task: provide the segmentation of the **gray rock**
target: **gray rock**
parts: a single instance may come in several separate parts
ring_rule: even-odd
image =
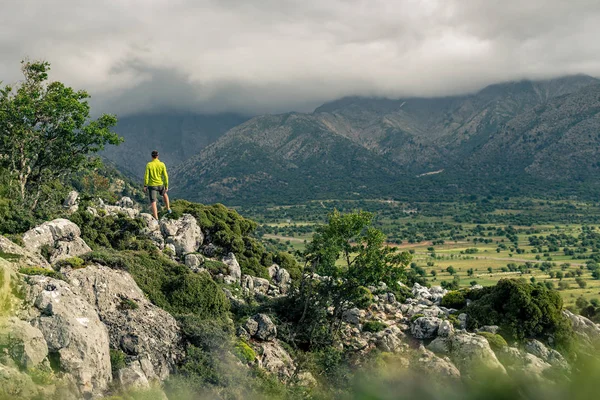
[[[117,206],[107,205],[103,205],[102,207],[108,215],[113,216],[124,216],[128,218],[134,219],[140,214],[139,210],[132,208]]]
[[[195,218],[189,214],[184,214],[181,218],[177,220],[164,219],[160,222],[162,234],[166,237],[165,242],[174,245],[177,256],[181,257],[186,254],[198,251],[204,240],[204,236]]]
[[[273,264],[268,268],[268,272],[271,279],[275,280],[275,278],[279,269],[280,268],[278,264]]]
[[[152,231],[148,233],[147,234],[148,238],[150,239],[159,250],[163,250],[165,248],[165,244],[164,239],[160,231]],[[171,244],[173,252],[175,251],[173,246]]]
[[[528,376],[528,378],[540,381],[544,381],[544,373],[549,370],[552,366],[534,355],[512,347],[504,347],[498,350],[497,355],[509,374],[510,376],[520,377],[524,374]]]
[[[444,337],[448,337],[454,334],[454,327],[451,322],[447,320],[443,320],[440,324],[438,330],[438,336]]]
[[[230,252],[227,256],[223,257],[222,262],[228,266],[229,270],[229,276],[233,277],[237,283],[241,283],[241,268],[235,256],[235,254]]]
[[[259,345],[260,347],[258,365],[271,373],[277,375],[281,380],[286,381],[292,376],[295,370],[295,366],[293,360],[277,340],[270,342],[264,342]]]
[[[103,392],[107,387],[112,378],[109,350],[109,338],[106,326],[101,322],[95,309],[86,300],[74,293],[66,282],[45,277],[33,276],[28,280],[30,286],[27,289],[27,301],[31,302],[40,314],[31,322],[42,332],[51,353],[59,353],[60,367],[74,378],[79,390],[86,396]]]
[[[472,286],[471,285],[471,290],[479,290],[483,289],[483,286],[479,284],[477,284]]]
[[[129,197],[124,196],[115,204],[118,206],[124,208],[133,208],[134,206],[134,201]]]
[[[431,295],[431,294],[428,288],[420,285],[421,284],[415,283],[412,290],[412,294],[414,298],[418,300],[421,299],[430,299]]]
[[[375,344],[378,349],[384,352],[397,353],[401,352],[404,348],[403,343],[399,337],[394,333],[390,330],[387,330],[377,337]]]
[[[117,374],[118,381],[122,387],[127,388],[133,388],[142,389],[149,388],[150,384],[146,375],[138,361],[136,361],[119,370]]]
[[[528,353],[532,354],[544,361],[556,367],[560,368],[564,370],[569,370],[570,366],[561,354],[555,350],[547,348],[544,344],[537,340],[531,339],[526,341],[524,345],[525,349]]]
[[[23,241],[27,250],[39,254],[44,246],[48,246],[51,250],[50,262],[53,263],[59,260],[84,254],[91,251],[90,247],[80,238],[81,232],[78,226],[69,220],[63,219],[57,219],[44,223],[26,232],[23,236]]]
[[[249,340],[251,337],[251,335],[242,327],[238,327],[238,328],[236,331],[236,336],[245,340]],[[256,324],[256,329],[258,328],[258,324]]]
[[[461,374],[469,376],[476,375],[483,370],[491,371],[498,373],[505,374],[506,370],[497,358],[495,354],[490,347],[488,341],[482,336],[476,334],[464,332],[458,332],[445,338],[439,337],[429,344],[429,349],[439,354],[448,355],[453,362],[461,372]]]
[[[211,243],[201,247],[201,253],[208,257],[215,257],[217,254],[219,250],[218,251],[218,247]]]
[[[185,265],[191,269],[194,270],[198,270],[204,263],[204,258],[202,255],[195,253],[190,253],[192,254],[187,254],[185,257]]]
[[[246,322],[244,326],[245,329],[251,337],[255,337],[258,332],[258,328],[259,326],[257,321],[253,318],[249,318]]]
[[[574,331],[578,338],[585,344],[590,347],[597,346],[600,342],[600,324],[596,324],[587,318],[579,315],[574,314],[567,310],[563,310],[563,316],[570,320]]]
[[[29,250],[18,245],[14,243],[4,236],[0,235],[0,251],[7,253],[19,255],[19,259],[14,261],[16,263],[20,265],[27,266],[33,266],[45,268],[51,268],[49,263],[42,257],[37,253]]]
[[[242,275],[241,280],[241,286],[243,290],[247,293],[254,293],[254,277],[247,275]]]
[[[165,379],[183,357],[184,351],[180,332],[177,322],[170,314],[154,305],[149,301],[130,275],[123,271],[115,270],[102,266],[87,266],[89,267],[68,272],[67,276],[71,281],[72,291],[86,299],[90,305],[94,306],[101,320],[107,328],[111,347],[122,351],[131,358],[138,360],[147,360],[151,371],[146,371],[148,380],[155,379]]]
[[[460,372],[447,356],[443,358],[437,356],[432,352],[425,349],[426,348],[421,347],[419,357],[415,367],[417,371],[434,377],[437,379],[448,380],[458,382],[461,376]]]
[[[291,277],[289,273],[286,269],[282,268],[280,268],[277,272],[275,277],[275,281],[277,282],[279,286],[285,286],[290,284],[291,282]]]
[[[141,218],[144,222],[147,228],[150,232],[160,231],[160,225],[159,223],[151,214],[147,213],[141,213],[140,216]]]
[[[276,338],[277,333],[277,329],[275,325],[271,320],[266,314],[256,314],[253,318],[258,324],[258,328],[256,334],[252,336],[258,339],[264,341],[270,341]]]
[[[477,329],[477,332],[486,332],[490,333],[497,334],[499,330],[499,327],[495,325],[487,325]]]
[[[67,209],[68,209],[69,212],[76,212],[78,209],[78,204],[79,194],[78,192],[73,190],[69,192],[63,203],[63,207]]]
[[[437,337],[439,327],[442,322],[441,318],[433,317],[418,317],[413,323],[411,330],[412,335],[417,339],[431,339]]]
[[[467,320],[468,316],[466,313],[462,313],[458,315],[459,325],[460,323],[460,329],[464,329],[463,330],[467,328]]]
[[[42,332],[28,323],[13,317],[12,318],[0,319],[0,348],[6,349],[11,358],[23,369],[29,369],[37,366],[48,356],[48,348]]]
[[[253,281],[254,292],[262,294],[267,294],[269,290],[270,284],[268,280],[263,278],[256,277],[252,277]]]
[[[342,320],[347,323],[357,326],[360,324],[361,313],[359,309],[357,308],[351,308],[353,309],[345,310],[342,315]]]

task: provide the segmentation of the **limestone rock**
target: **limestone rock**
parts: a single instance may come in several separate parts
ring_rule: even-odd
[[[35,367],[41,363],[48,355],[48,348],[42,332],[28,323],[13,317],[6,319],[0,319],[0,348],[7,349],[9,355],[21,368],[26,369]]]
[[[513,347],[504,347],[498,351],[497,355],[509,374],[518,377],[522,376],[524,374],[536,380],[543,380],[543,374],[551,368],[551,365],[532,354],[525,352]]]
[[[122,351],[132,360],[147,360],[149,369],[143,370],[148,380],[155,379],[165,379],[175,367],[182,358],[184,352],[179,328],[176,321],[170,314],[154,305],[149,301],[130,275],[124,271],[114,270],[104,266],[89,266],[85,268],[71,271],[66,275],[71,281],[72,290],[87,300],[90,305],[94,306],[101,320],[107,326],[111,347]]]
[[[577,336],[581,340],[586,344],[590,346],[598,345],[600,342],[600,324],[596,324],[587,318],[579,315],[574,314],[567,310],[563,310],[563,315],[571,321],[574,331]]]
[[[18,245],[14,243],[4,236],[0,235],[0,251],[11,254],[15,254],[20,256],[18,260],[14,260],[14,262],[24,266],[32,266],[46,268],[51,268],[48,262],[42,257],[38,253],[29,250]]]
[[[74,190],[69,192],[63,203],[63,207],[67,209],[68,209],[69,212],[76,212],[78,209],[78,205],[79,193]]]
[[[483,370],[487,370],[505,374],[506,370],[498,360],[495,354],[491,349],[487,340],[482,336],[475,334],[460,331],[446,338],[440,337],[431,342],[428,348],[436,353],[441,354],[448,355],[464,376],[476,374]]]
[[[166,237],[165,242],[169,244],[174,244],[176,255],[181,257],[188,253],[193,253],[198,251],[204,240],[204,236],[195,218],[189,214],[185,214],[178,220],[165,219],[161,220],[160,224],[162,233]]]
[[[136,388],[141,389],[148,388],[150,384],[147,377],[138,361],[136,361],[118,371],[117,376],[119,382],[122,387],[129,388]]]
[[[263,341],[271,341],[275,339],[277,334],[277,329],[275,325],[270,318],[265,314],[257,314],[247,320],[244,326],[245,330],[254,338]]]
[[[342,320],[345,322],[356,326],[360,324],[361,314],[360,310],[357,308],[351,308],[353,309],[345,310],[342,315]]]
[[[439,327],[442,322],[442,320],[436,317],[418,317],[413,323],[411,330],[412,335],[417,339],[431,339],[437,336]]]
[[[237,283],[241,283],[241,268],[235,256],[235,254],[230,252],[227,256],[223,257],[222,262],[228,266],[229,270],[229,276],[233,277]]]
[[[190,253],[192,254],[187,254],[185,257],[185,265],[191,269],[195,271],[197,271],[204,263],[204,258],[202,255],[195,253]]]
[[[270,285],[269,281],[267,279],[256,277],[252,277],[253,283],[254,292],[259,293],[265,295],[268,293]]]
[[[23,239],[26,249],[32,252],[39,254],[44,246],[49,246],[51,254],[49,262],[53,263],[59,260],[81,255],[91,251],[90,247],[80,238],[81,232],[78,226],[72,222],[66,219],[56,219],[45,223],[28,231],[23,235]]]
[[[78,387],[82,394],[87,395],[101,392],[105,390],[112,378],[109,350],[109,339],[106,327],[100,320],[96,311],[87,301],[73,292],[67,283],[46,277],[32,276],[29,280],[29,285],[26,297],[40,313],[31,323],[42,332],[51,353],[58,353],[61,369],[73,376]]]
[[[423,373],[436,377],[438,379],[454,381],[459,381],[461,376],[460,372],[447,356],[443,358],[437,356],[432,352],[425,349],[426,348],[421,347],[418,361],[415,365],[416,370]]]
[[[124,208],[133,208],[134,206],[134,201],[129,197],[124,196],[115,204],[118,206]]]
[[[554,366],[564,370],[569,370],[570,366],[561,354],[557,351],[553,349],[548,349],[544,344],[537,340],[531,339],[525,342],[524,346],[526,351],[529,353]]]
[[[277,340],[270,342],[264,342],[260,344],[259,355],[259,366],[272,373],[277,375],[281,379],[285,381],[290,378],[295,370],[295,366],[293,360]]]
[[[140,216],[144,222],[149,232],[153,232],[158,231],[160,230],[160,226],[159,223],[151,214],[147,213],[141,213]]]

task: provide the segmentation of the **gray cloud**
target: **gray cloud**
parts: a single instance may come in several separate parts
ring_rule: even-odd
[[[95,109],[121,114],[160,109],[207,112],[232,111],[254,113],[308,110],[325,101],[347,95],[406,96],[432,96],[465,93],[496,82],[526,78],[540,79],[576,73],[600,76],[600,3],[596,0],[367,0],[60,0],[1,0],[0,31],[0,80],[11,82],[19,78],[19,60],[25,57],[48,59],[53,67],[52,77],[92,93]]]

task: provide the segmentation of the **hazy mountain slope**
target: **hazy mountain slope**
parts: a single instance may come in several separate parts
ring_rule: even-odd
[[[125,142],[117,147],[111,146],[103,155],[122,169],[137,177],[143,176],[144,167],[150,156],[150,152],[155,149],[159,150],[162,160],[166,162],[168,166],[174,166],[196,154],[203,148],[216,140],[231,128],[246,121],[248,117],[235,114],[202,115],[192,114],[142,114],[120,118],[115,131],[125,138]]]
[[[230,203],[290,202],[318,198],[347,198],[406,195],[407,189],[423,197],[455,193],[516,191],[523,184],[523,191],[541,189],[546,181],[564,174],[564,182],[592,179],[595,168],[589,158],[596,154],[599,132],[592,133],[597,127],[594,94],[599,86],[598,80],[583,75],[548,81],[533,82],[527,81],[491,86],[473,95],[435,99],[406,99],[402,100],[347,98],[323,105],[310,114],[290,114],[257,117],[235,128],[175,170],[175,176],[179,186],[175,194],[201,201],[224,201]],[[439,175],[416,178],[422,173],[443,170]]]
[[[340,135],[333,133],[310,115],[292,113],[282,115],[257,117],[233,129],[215,143],[201,151],[199,155],[179,166],[175,171],[173,189],[176,195],[208,202],[217,201],[226,201],[230,204],[263,200],[275,203],[281,200],[289,201],[309,197],[319,198],[360,196],[369,193],[378,192],[382,182],[390,182],[397,174],[384,158]]]

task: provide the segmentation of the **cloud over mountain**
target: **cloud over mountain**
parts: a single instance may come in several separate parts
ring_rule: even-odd
[[[106,0],[9,1],[3,1],[0,19],[0,79],[7,83],[18,79],[18,62],[22,57],[45,58],[53,63],[54,78],[91,91],[97,108],[121,114],[158,109],[191,110],[207,112],[230,111],[253,113],[307,110],[325,101],[348,95],[372,95],[392,97],[446,95],[472,91],[494,82],[526,78],[546,78],[576,73],[600,76],[600,2],[592,0],[540,0],[491,2],[483,0],[306,0],[301,2],[289,0]]]

